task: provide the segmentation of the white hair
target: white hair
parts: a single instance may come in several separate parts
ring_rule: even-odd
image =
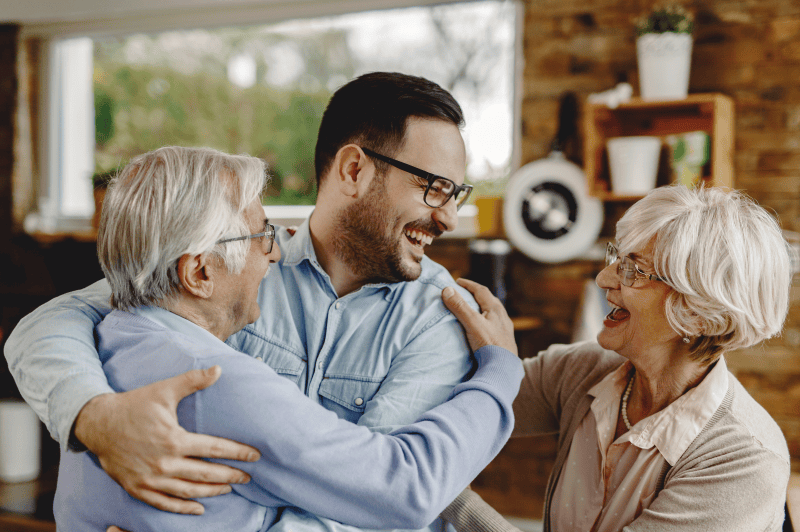
[[[112,307],[123,309],[145,305],[162,305],[176,295],[181,284],[177,272],[177,263],[182,255],[208,253],[219,257],[231,273],[240,273],[244,267],[251,239],[218,245],[217,240],[246,235],[249,229],[244,213],[247,206],[260,197],[267,180],[265,163],[260,159],[244,155],[233,156],[208,148],[164,147],[134,158],[111,182],[104,201],[98,234],[98,258],[112,291]]]
[[[710,364],[726,351],[750,346],[780,333],[788,311],[791,276],[789,248],[774,217],[752,199],[737,191],[713,187],[702,187],[691,190],[683,186],[669,186],[656,189],[631,207],[617,224],[617,237],[620,256],[642,250],[652,243],[654,270],[674,291],[668,297],[665,310],[670,326],[681,335],[692,339],[692,359]]]

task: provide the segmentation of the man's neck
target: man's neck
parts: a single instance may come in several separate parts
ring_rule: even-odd
[[[176,299],[163,306],[163,308],[185,319],[206,330],[219,339],[224,342],[233,332],[230,331],[230,326],[224,323],[222,318],[228,314],[219,309],[214,309],[208,305],[198,304],[194,301],[187,301],[185,297],[179,296]]]
[[[313,212],[309,221],[309,229],[311,240],[317,260],[322,268],[328,275],[338,297],[342,297],[361,288],[366,282],[362,279],[343,261],[337,256],[332,242],[335,225],[333,221],[326,221],[327,217],[325,211],[318,213],[319,207]]]

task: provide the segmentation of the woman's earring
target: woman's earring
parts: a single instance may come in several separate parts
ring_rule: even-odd
[[[683,343],[685,343],[687,344],[691,342],[691,339],[688,337],[683,337],[682,339]]]

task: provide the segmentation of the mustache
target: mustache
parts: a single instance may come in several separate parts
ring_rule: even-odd
[[[406,228],[410,230],[416,230],[424,232],[434,237],[438,237],[442,235],[443,231],[435,222],[431,220],[423,221],[417,220],[419,221],[412,222],[406,225]]]

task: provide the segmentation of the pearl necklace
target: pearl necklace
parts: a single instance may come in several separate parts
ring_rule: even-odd
[[[626,427],[629,432],[632,428],[628,418],[627,411],[627,404],[628,400],[636,374],[634,374],[629,381],[623,394],[622,399],[621,411],[623,420]]]

